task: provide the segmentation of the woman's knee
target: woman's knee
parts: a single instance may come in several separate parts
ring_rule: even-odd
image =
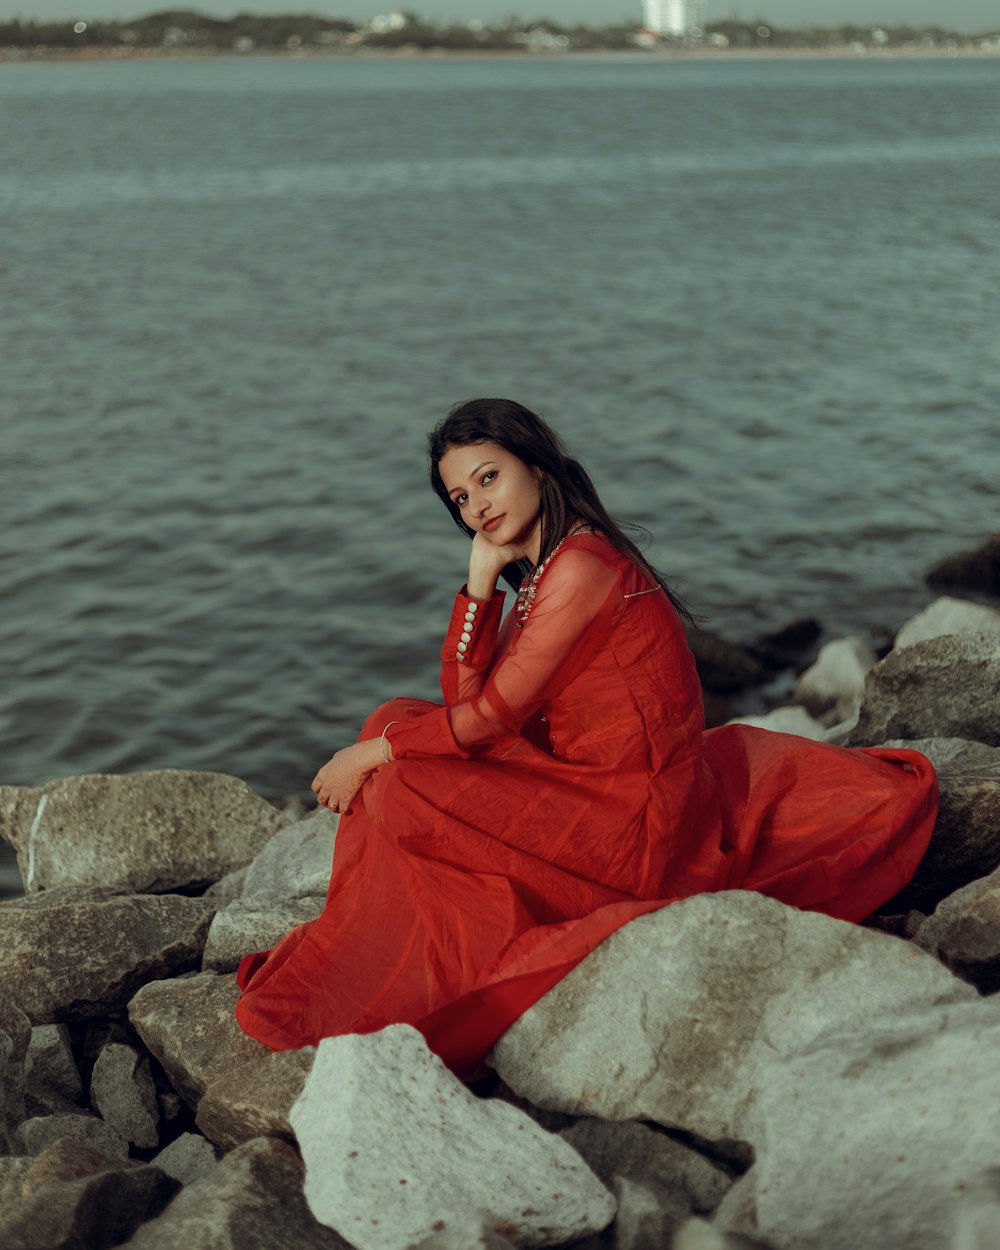
[[[357,741],[363,741],[380,737],[387,726],[394,721],[398,722],[415,717],[436,709],[440,705],[424,700],[405,697],[399,697],[387,701],[378,706],[365,720]]]

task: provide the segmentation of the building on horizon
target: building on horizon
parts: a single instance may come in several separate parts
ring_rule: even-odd
[[[682,37],[696,32],[700,33],[702,28],[702,0],[643,0],[643,25],[645,29],[663,35]]]

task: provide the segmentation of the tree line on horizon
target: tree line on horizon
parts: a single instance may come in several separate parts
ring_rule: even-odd
[[[599,27],[555,23],[545,18],[528,22],[515,17],[493,24],[477,22],[434,24],[411,12],[396,12],[393,22],[361,22],[308,14],[239,14],[230,19],[215,18],[186,8],[159,12],[126,21],[12,21],[0,24],[0,48],[52,50],[88,47],[195,50],[349,50],[357,48],[523,51],[526,46],[540,50],[633,50],[638,46],[707,46],[719,48],[938,48],[1000,43],[1000,33],[986,32],[972,36],[936,26],[863,26],[848,24],[835,27],[782,28],[763,18],[744,20],[731,18],[710,23],[701,31],[678,39],[642,32],[638,23],[620,23]]]

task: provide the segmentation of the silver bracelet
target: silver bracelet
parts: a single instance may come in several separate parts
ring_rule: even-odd
[[[384,761],[388,764],[392,762],[386,751],[386,735],[388,728],[399,722],[394,720],[388,723],[383,730],[380,739],[380,746]]]

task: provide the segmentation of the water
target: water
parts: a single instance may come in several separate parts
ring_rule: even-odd
[[[0,339],[2,351],[0,780],[33,786],[70,773],[184,766],[240,774],[270,798],[305,791],[316,767],[351,738],[370,707],[394,693],[434,697],[438,645],[467,548],[424,483],[423,434],[456,399],[508,394],[546,414],[590,466],[611,510],[654,531],[650,552],[710,625],[740,640],[808,613],[830,630],[882,638],[929,599],[921,574],[935,560],[996,530],[1000,201],[1000,60],[662,60],[622,57],[542,61],[225,59],[0,66]]]

